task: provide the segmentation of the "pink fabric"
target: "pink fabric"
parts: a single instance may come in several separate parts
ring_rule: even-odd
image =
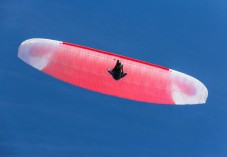
[[[197,80],[187,75],[159,66],[141,61],[118,55],[77,45],[61,42],[43,39],[38,39],[38,41],[29,42],[27,45],[21,46],[21,51],[28,51],[25,56],[30,59],[25,60],[21,57],[25,62],[50,75],[63,81],[94,91],[106,94],[138,101],[163,104],[178,104],[186,104],[192,102],[197,104],[197,100],[190,100],[193,99],[198,99],[197,93],[198,95],[197,85],[202,88],[201,83]],[[117,59],[124,65],[124,70],[127,74],[125,77],[117,81],[113,79],[111,75],[108,73],[107,69],[115,66]],[[41,63],[34,63],[39,62]]]

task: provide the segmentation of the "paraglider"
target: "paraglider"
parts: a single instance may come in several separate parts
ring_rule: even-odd
[[[196,104],[205,103],[208,96],[208,90],[200,81],[190,76],[174,70],[157,65],[119,55],[87,47],[60,41],[39,38],[37,39],[30,39],[23,42],[20,46],[18,52],[18,57],[25,62],[35,68],[43,72],[56,78],[71,84],[94,91],[114,96],[143,102],[163,104]],[[113,70],[109,68],[114,67]],[[124,66],[124,72],[123,69],[123,64]]]
[[[118,80],[122,78],[128,74],[126,73],[124,73],[123,68],[123,66],[119,60],[117,60],[117,62],[114,68],[112,69],[114,70],[108,69],[108,72],[112,75],[115,80]]]

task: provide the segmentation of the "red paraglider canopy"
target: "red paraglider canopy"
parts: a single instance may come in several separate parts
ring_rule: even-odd
[[[194,78],[182,73],[160,66],[142,61],[95,49],[69,43],[46,39],[31,39],[24,42],[20,45],[18,56],[24,61],[30,65],[54,77],[64,81],[87,89],[114,96],[145,102],[167,104],[190,104],[205,103],[208,93],[206,87],[200,82]],[[108,73],[107,69],[115,66],[117,60],[120,60],[124,67],[124,71],[127,72],[127,76],[117,81],[113,79],[111,75]]]

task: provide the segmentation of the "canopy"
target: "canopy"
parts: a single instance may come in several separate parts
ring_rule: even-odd
[[[194,104],[205,103],[208,95],[208,92],[205,86],[198,80],[188,75],[164,67],[138,60],[123,56],[70,43],[46,39],[30,39],[25,41],[20,45],[18,55],[19,58],[28,64],[45,73],[61,80],[86,89],[110,95],[133,100],[145,102],[163,104]],[[115,66],[117,59],[124,65],[124,71],[128,73],[125,77],[117,81],[113,79],[111,75],[108,73],[107,69]]]

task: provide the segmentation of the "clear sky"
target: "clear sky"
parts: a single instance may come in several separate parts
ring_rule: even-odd
[[[166,0],[80,0],[69,1],[57,0],[0,0],[0,7],[0,151],[0,157],[86,157],[90,156],[95,157],[178,157],[227,157],[227,103],[226,99],[227,57],[227,0],[192,0],[188,1],[176,0],[172,1]],[[186,73],[198,79],[205,84],[209,92],[208,102],[204,105],[188,106],[172,106],[149,104],[122,99],[93,92],[62,82],[44,74],[27,65],[17,58],[17,53],[20,43],[26,39],[38,37],[65,41],[108,51],[157,64]]]

